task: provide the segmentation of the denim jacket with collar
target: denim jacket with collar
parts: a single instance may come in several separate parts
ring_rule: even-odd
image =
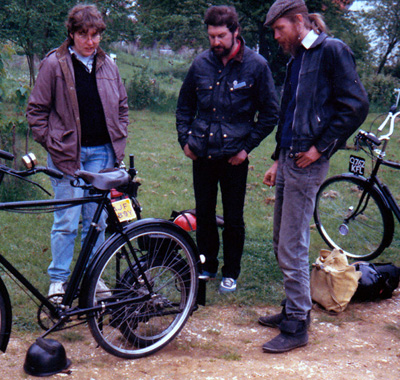
[[[356,71],[354,57],[348,46],[338,39],[328,37],[325,33],[321,33],[309,49],[305,51],[302,61],[296,95],[296,104],[292,126],[293,134],[291,149],[293,153],[308,151],[313,144],[325,157],[330,158],[346,141],[363,122],[368,114],[369,104],[367,94]],[[277,145],[273,158],[278,159],[280,139],[283,123],[283,118],[290,99],[290,85],[288,79],[293,57],[288,64],[281,105],[280,120],[278,124]]]
[[[196,57],[190,68],[182,86],[179,97],[176,115],[176,124],[179,142],[182,148],[187,144],[193,153],[200,157],[215,159],[232,156],[244,149],[248,153],[257,146],[274,128],[278,119],[278,102],[272,77],[267,61],[261,56],[244,46],[244,42],[241,38],[241,48],[237,56],[229,61],[225,67],[210,49]]]

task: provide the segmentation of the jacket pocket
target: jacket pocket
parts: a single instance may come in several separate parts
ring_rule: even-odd
[[[213,82],[206,78],[200,78],[197,82],[196,90],[198,105],[199,109],[207,109],[211,107],[212,102],[213,86]]]
[[[232,111],[236,113],[239,112],[247,112],[251,109],[252,105],[251,97],[252,99],[252,93],[253,81],[247,80],[238,81],[228,82],[229,90],[230,100]]]
[[[204,121],[200,119],[195,119],[188,133],[188,138],[187,142],[190,149],[195,154],[200,157],[204,157],[207,153],[208,146],[209,132],[209,125]]]

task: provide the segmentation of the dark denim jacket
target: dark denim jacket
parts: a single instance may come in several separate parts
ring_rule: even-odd
[[[200,157],[206,157],[213,159],[232,156],[244,149],[248,153],[257,146],[274,128],[278,119],[278,102],[272,77],[267,61],[261,56],[244,46],[242,39],[241,50],[225,67],[210,49],[198,55],[192,64],[182,86],[179,97],[176,115],[176,124],[179,142],[182,148],[188,144],[193,153]]]
[[[313,144],[319,151],[329,158],[342,146],[351,135],[363,122],[368,114],[369,104],[367,94],[356,71],[354,58],[350,49],[340,40],[329,37],[323,32],[304,54],[301,67],[296,97],[296,107],[294,112],[292,148],[293,153],[308,151]],[[283,124],[283,119],[290,95],[288,79],[287,74],[281,106],[280,120],[278,125],[277,142],[277,149],[273,156],[274,160],[278,158],[280,136]],[[288,73],[293,59],[288,62]]]

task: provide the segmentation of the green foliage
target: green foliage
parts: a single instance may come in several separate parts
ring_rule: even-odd
[[[376,74],[369,74],[365,73],[361,79],[363,84],[368,94],[370,102],[370,110],[373,112],[387,112],[390,107],[394,102],[394,97],[393,92],[394,88],[398,88],[400,85],[400,80],[395,78],[390,75]]]
[[[50,50],[60,45],[65,39],[67,35],[65,24],[69,10],[78,2],[74,0],[42,0],[38,1],[28,0],[0,0],[0,41],[11,41],[22,49],[28,60],[31,83],[33,85],[35,77],[34,56],[37,55],[41,58]],[[104,37],[104,45],[106,46],[111,42],[119,40],[132,40],[134,31],[133,22],[129,15],[131,11],[131,2],[127,0],[114,1],[110,0],[94,1],[103,15],[108,27]]]
[[[153,98],[158,94],[159,90],[154,80],[151,80],[149,76],[144,72],[140,72],[133,75],[132,79],[127,86],[127,88],[129,107],[132,109],[140,110],[149,107]]]
[[[373,40],[377,55],[378,64],[377,66],[376,73],[381,73],[386,64],[392,60],[396,63],[400,60],[397,54],[397,48],[400,43],[400,1],[396,0],[370,0],[371,6],[366,12],[362,13],[370,31],[374,31],[371,35]]]
[[[133,11],[132,1],[128,0],[97,0],[90,2],[96,5],[102,14],[107,27],[102,40],[102,45],[105,49],[112,43],[116,41],[133,41],[135,38],[135,23],[131,15]],[[79,2],[87,3],[87,1],[81,1]]]
[[[132,55],[126,54],[118,53],[118,63],[121,75],[125,82],[128,95],[128,100],[130,109],[140,110],[146,108],[148,108],[156,112],[174,112],[176,107],[178,93],[183,79],[192,60],[181,55],[163,55],[151,50],[143,50]]]
[[[205,11],[211,4],[206,1],[187,0],[183,1],[173,0],[164,0],[156,3],[151,0],[138,0],[135,4],[136,16],[138,20],[137,26],[141,44],[146,47],[153,46],[158,43],[167,44],[177,51],[183,46],[195,49],[208,48],[208,42],[203,21]],[[266,15],[274,0],[259,1],[255,0],[241,0],[221,1],[213,1],[212,5],[226,4],[235,6],[238,12],[243,36],[248,46],[252,48],[258,47],[260,52],[269,62],[277,85],[280,86],[284,82],[285,67],[288,57],[283,54],[274,38],[270,28],[263,28]],[[328,24],[335,36],[344,40],[354,50],[357,61],[366,59],[368,52],[367,42],[363,34],[359,30],[359,25],[343,10],[334,2],[323,0],[307,0],[306,4],[311,12],[318,12],[324,15]]]
[[[142,0],[135,2],[135,15],[138,21],[137,26],[140,37],[140,41],[143,46],[151,47],[156,43],[167,44],[175,50],[179,50],[183,46],[195,49],[206,46],[207,42],[202,21],[204,16],[204,12],[208,8],[209,4],[206,0],[162,0],[155,2],[152,0]]]

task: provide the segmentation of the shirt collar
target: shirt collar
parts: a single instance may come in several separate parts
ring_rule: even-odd
[[[310,31],[304,38],[301,43],[306,50],[310,49],[310,48],[317,39],[318,38],[318,34],[313,30],[310,30]]]
[[[70,54],[75,56],[85,67],[89,73],[92,71],[93,64],[94,58],[97,52],[97,50],[95,50],[93,54],[87,57],[85,57],[77,53],[73,48],[73,46],[69,46],[69,50]]]

